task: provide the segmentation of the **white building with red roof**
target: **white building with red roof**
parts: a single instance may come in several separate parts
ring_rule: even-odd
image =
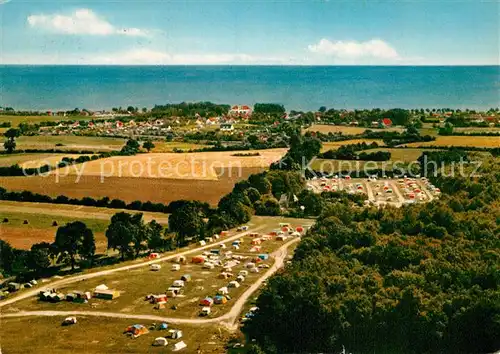
[[[230,109],[229,114],[235,116],[233,115],[242,116],[250,116],[252,112],[252,108],[246,105],[235,105]]]

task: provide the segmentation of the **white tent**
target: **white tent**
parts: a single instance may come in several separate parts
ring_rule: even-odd
[[[158,337],[154,340],[153,345],[154,346],[167,346],[168,342],[166,338],[162,337]]]
[[[183,341],[176,343],[174,346],[173,351],[178,351],[187,347],[187,345],[183,342],[185,341]]]
[[[231,287],[236,288],[240,287],[240,284],[236,281],[231,281],[230,283],[229,281],[228,287]]]
[[[106,285],[102,284],[100,285],[98,285],[95,289],[96,291],[107,290],[109,289]]]
[[[217,292],[217,294],[221,295],[225,295],[228,294],[228,289],[227,287],[224,287],[220,288]]]
[[[150,268],[152,271],[156,271],[161,269],[161,265],[157,264],[152,264],[151,263]]]

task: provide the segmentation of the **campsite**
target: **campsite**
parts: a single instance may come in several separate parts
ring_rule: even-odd
[[[94,293],[97,287],[104,285],[110,289],[118,291],[119,295],[112,299],[90,297],[87,302],[64,301],[50,302],[33,297],[20,301],[12,308],[8,306],[2,310],[6,312],[21,309],[28,311],[96,311],[126,313],[137,313],[180,318],[198,318],[201,310],[200,302],[207,297],[218,301],[210,305],[211,309],[210,317],[218,317],[226,313],[233,305],[235,300],[242,294],[273,265],[273,259],[268,256],[289,241],[303,233],[294,232],[296,227],[301,226],[303,231],[312,221],[305,219],[289,219],[262,217],[256,217],[248,224],[249,230],[244,235],[232,241],[231,237],[240,234],[233,230],[227,235],[206,243],[207,249],[202,252],[194,251],[186,255],[179,263],[177,257],[167,261],[158,263],[161,267],[157,269],[147,266],[114,273],[58,287],[55,292],[66,295],[77,292],[87,292]],[[224,287],[228,289],[229,301],[215,298],[226,293],[219,290]],[[181,288],[177,294],[170,292],[173,286]],[[182,281],[180,287],[176,282],[188,275],[188,281]],[[215,265],[220,256],[225,266]],[[162,293],[166,297],[164,306],[157,306],[162,301]],[[282,224],[290,224],[289,230],[280,226],[280,219]],[[178,265],[180,269],[176,271],[172,270],[172,265]],[[200,263],[196,258],[203,258]],[[228,243],[223,241],[230,237]],[[236,287],[233,282],[238,282]],[[221,256],[227,253],[227,257]]]

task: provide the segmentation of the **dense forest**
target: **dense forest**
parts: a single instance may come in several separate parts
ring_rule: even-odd
[[[399,208],[361,208],[349,200],[324,200],[323,211],[315,225],[303,239],[295,253],[293,261],[284,271],[272,278],[257,300],[258,312],[245,326],[245,332],[267,353],[340,352],[344,349],[352,353],[487,353],[500,349],[500,166],[498,159],[483,161],[480,173],[471,178],[438,176],[432,180],[446,194],[438,201]]]

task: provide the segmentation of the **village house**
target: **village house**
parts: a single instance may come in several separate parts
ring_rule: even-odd
[[[224,124],[220,124],[220,131],[225,132],[230,132],[234,131],[234,125],[232,124],[226,123],[222,123]]]
[[[229,112],[229,115],[235,116],[246,117],[250,116],[252,112],[252,110],[249,106],[245,105],[236,105],[232,107]]]

